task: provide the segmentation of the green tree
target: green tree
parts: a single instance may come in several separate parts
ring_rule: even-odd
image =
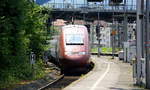
[[[43,8],[33,3],[28,0],[0,0],[0,74],[0,87],[3,87],[4,84],[10,82],[10,84],[17,81],[18,80],[22,80],[29,79],[32,73],[32,70],[29,61],[29,54],[31,51],[35,52],[37,61],[36,68],[37,66],[37,74],[40,74],[42,70],[42,64],[40,60],[40,58],[45,47],[46,37],[47,34],[45,26],[45,22],[48,16],[47,14],[43,14],[42,11],[46,9],[44,8]]]

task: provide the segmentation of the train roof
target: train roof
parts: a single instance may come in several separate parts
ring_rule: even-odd
[[[73,28],[73,27],[77,28],[81,28],[88,29],[83,25],[66,25],[62,27],[62,29],[69,28]]]
[[[87,33],[87,28],[83,25],[65,25],[67,26],[63,26],[62,29],[62,33],[67,34],[83,34]]]

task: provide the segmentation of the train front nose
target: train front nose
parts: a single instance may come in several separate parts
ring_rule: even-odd
[[[86,52],[65,52],[65,57],[63,61],[64,66],[73,67],[82,67],[88,64],[89,62],[88,63],[89,58],[89,54]]]

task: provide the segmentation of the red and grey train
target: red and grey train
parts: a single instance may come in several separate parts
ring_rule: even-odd
[[[56,38],[59,38],[57,39],[58,40],[54,39],[57,40],[52,42],[58,45],[52,45],[55,47],[51,49],[51,54],[53,57],[57,57],[58,58],[57,60],[60,64],[60,66],[64,69],[69,69],[67,68],[71,69],[71,68],[73,69],[85,67],[90,63],[89,57],[90,59],[90,47],[89,43],[88,32],[86,27],[82,25],[65,25],[67,26],[63,26],[61,29],[60,35]]]

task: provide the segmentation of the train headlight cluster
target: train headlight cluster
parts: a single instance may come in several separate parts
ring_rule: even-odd
[[[86,55],[86,52],[65,52],[65,55]]]
[[[85,55],[87,53],[85,52],[80,52],[77,54],[81,55]]]
[[[65,52],[65,55],[73,55],[73,53],[71,52]]]

